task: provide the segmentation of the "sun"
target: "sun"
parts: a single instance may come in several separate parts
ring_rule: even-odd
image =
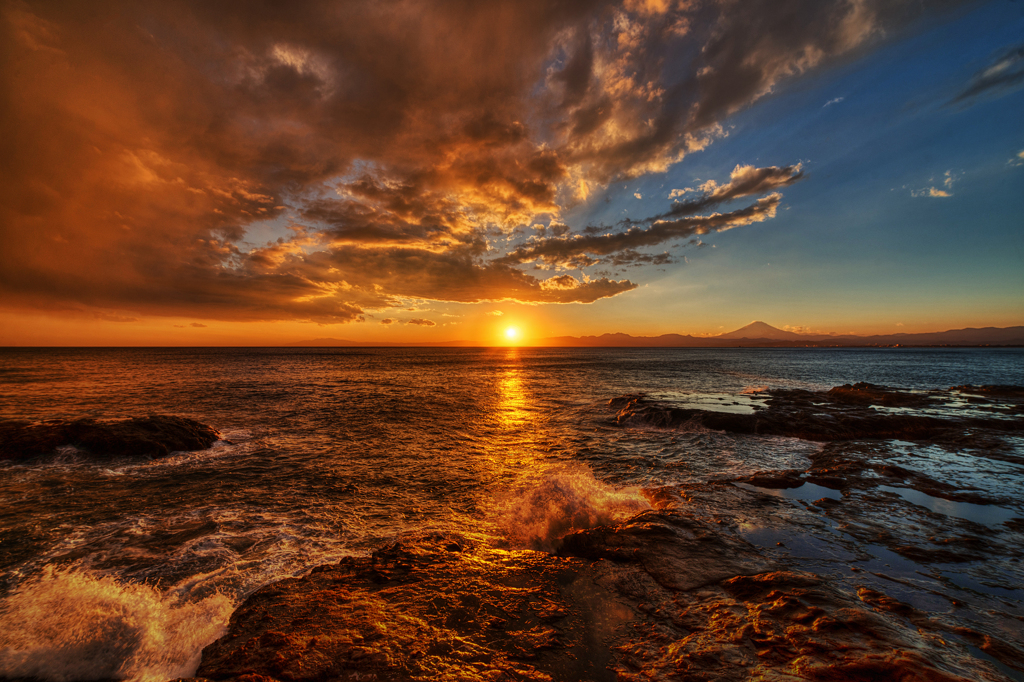
[[[514,327],[510,327],[505,330],[505,334],[506,338],[510,341],[516,340],[519,336],[519,330]]]

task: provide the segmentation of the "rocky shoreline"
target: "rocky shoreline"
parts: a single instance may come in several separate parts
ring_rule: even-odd
[[[791,437],[820,442],[862,439],[934,440],[955,438],[981,430],[1003,433],[1024,433],[1024,388],[1012,386],[953,387],[947,391],[913,392],[865,383],[834,387],[828,391],[812,391],[800,389],[777,389],[764,394],[765,402],[750,414],[681,408],[649,399],[643,394],[626,395],[611,399],[607,405],[617,411],[613,421],[619,426],[646,425],[661,428],[704,428],[731,433]],[[971,416],[904,413],[899,408],[936,408],[937,413],[950,400],[959,400],[973,407]]]
[[[908,392],[862,383],[826,391],[772,391],[751,415],[674,407],[635,395],[611,399],[615,425],[716,430],[760,436],[790,436],[823,442],[808,467],[643,491],[653,508],[618,524],[578,530],[565,536],[554,553],[499,547],[451,535],[409,539],[260,589],[234,612],[226,635],[205,649],[196,679],[245,682],[297,682],[307,680],[790,680],[1003,680],[1024,678],[1024,592],[1013,581],[1021,575],[1019,555],[1024,543],[1024,516],[1009,491],[978,489],[928,469],[933,447],[969,460],[965,469],[1024,464],[1008,441],[1024,431],[1024,388],[1001,386],[953,388],[948,391]],[[965,602],[956,585],[979,573]],[[1007,516],[973,518],[960,509]]]
[[[247,682],[297,682],[301,680],[647,680],[651,679],[728,680],[770,679],[787,680],[926,680],[936,682],[996,679],[955,637],[1012,666],[1022,666],[1020,649],[1002,639],[945,622],[865,585],[853,593],[835,586],[825,577],[766,560],[755,548],[677,510],[651,510],[618,527],[593,529],[568,536],[557,555],[528,550],[503,550],[449,537],[389,545],[366,557],[355,557],[258,590],[233,615],[226,635],[206,648],[195,679]]]

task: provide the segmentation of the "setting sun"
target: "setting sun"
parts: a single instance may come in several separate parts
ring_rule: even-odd
[[[519,332],[517,328],[513,327],[506,328],[505,334],[506,338],[511,341],[516,340],[519,336]]]

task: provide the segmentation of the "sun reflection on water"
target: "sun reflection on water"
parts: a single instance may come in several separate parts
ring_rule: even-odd
[[[521,428],[526,425],[530,418],[530,412],[526,409],[527,405],[526,393],[524,389],[520,368],[508,368],[499,380],[498,385],[499,392],[498,417],[501,424],[505,429],[510,430]]]

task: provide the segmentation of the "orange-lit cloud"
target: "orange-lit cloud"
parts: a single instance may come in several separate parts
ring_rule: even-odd
[[[633,281],[530,274],[523,262],[594,264],[598,255],[614,264],[667,264],[671,256],[640,253],[635,249],[770,219],[779,199],[765,196],[749,207],[707,216],[694,215],[730,200],[782,188],[801,178],[800,166],[761,168],[739,165],[728,183],[626,232],[609,235],[572,234],[562,218],[565,209],[612,179],[660,171],[725,134],[724,118],[768,93],[782,80],[852,52],[916,16],[916,3],[877,0],[715,1],[452,3],[301,2],[244,6],[183,0],[152,4],[101,0],[85,3],[8,2],[2,8],[0,52],[0,299],[11,308],[95,313],[128,322],[140,315],[226,320],[311,320],[327,323],[354,321],[403,299],[588,303],[637,288]],[[546,224],[538,242],[505,255],[494,248],[497,238],[533,224]]]

